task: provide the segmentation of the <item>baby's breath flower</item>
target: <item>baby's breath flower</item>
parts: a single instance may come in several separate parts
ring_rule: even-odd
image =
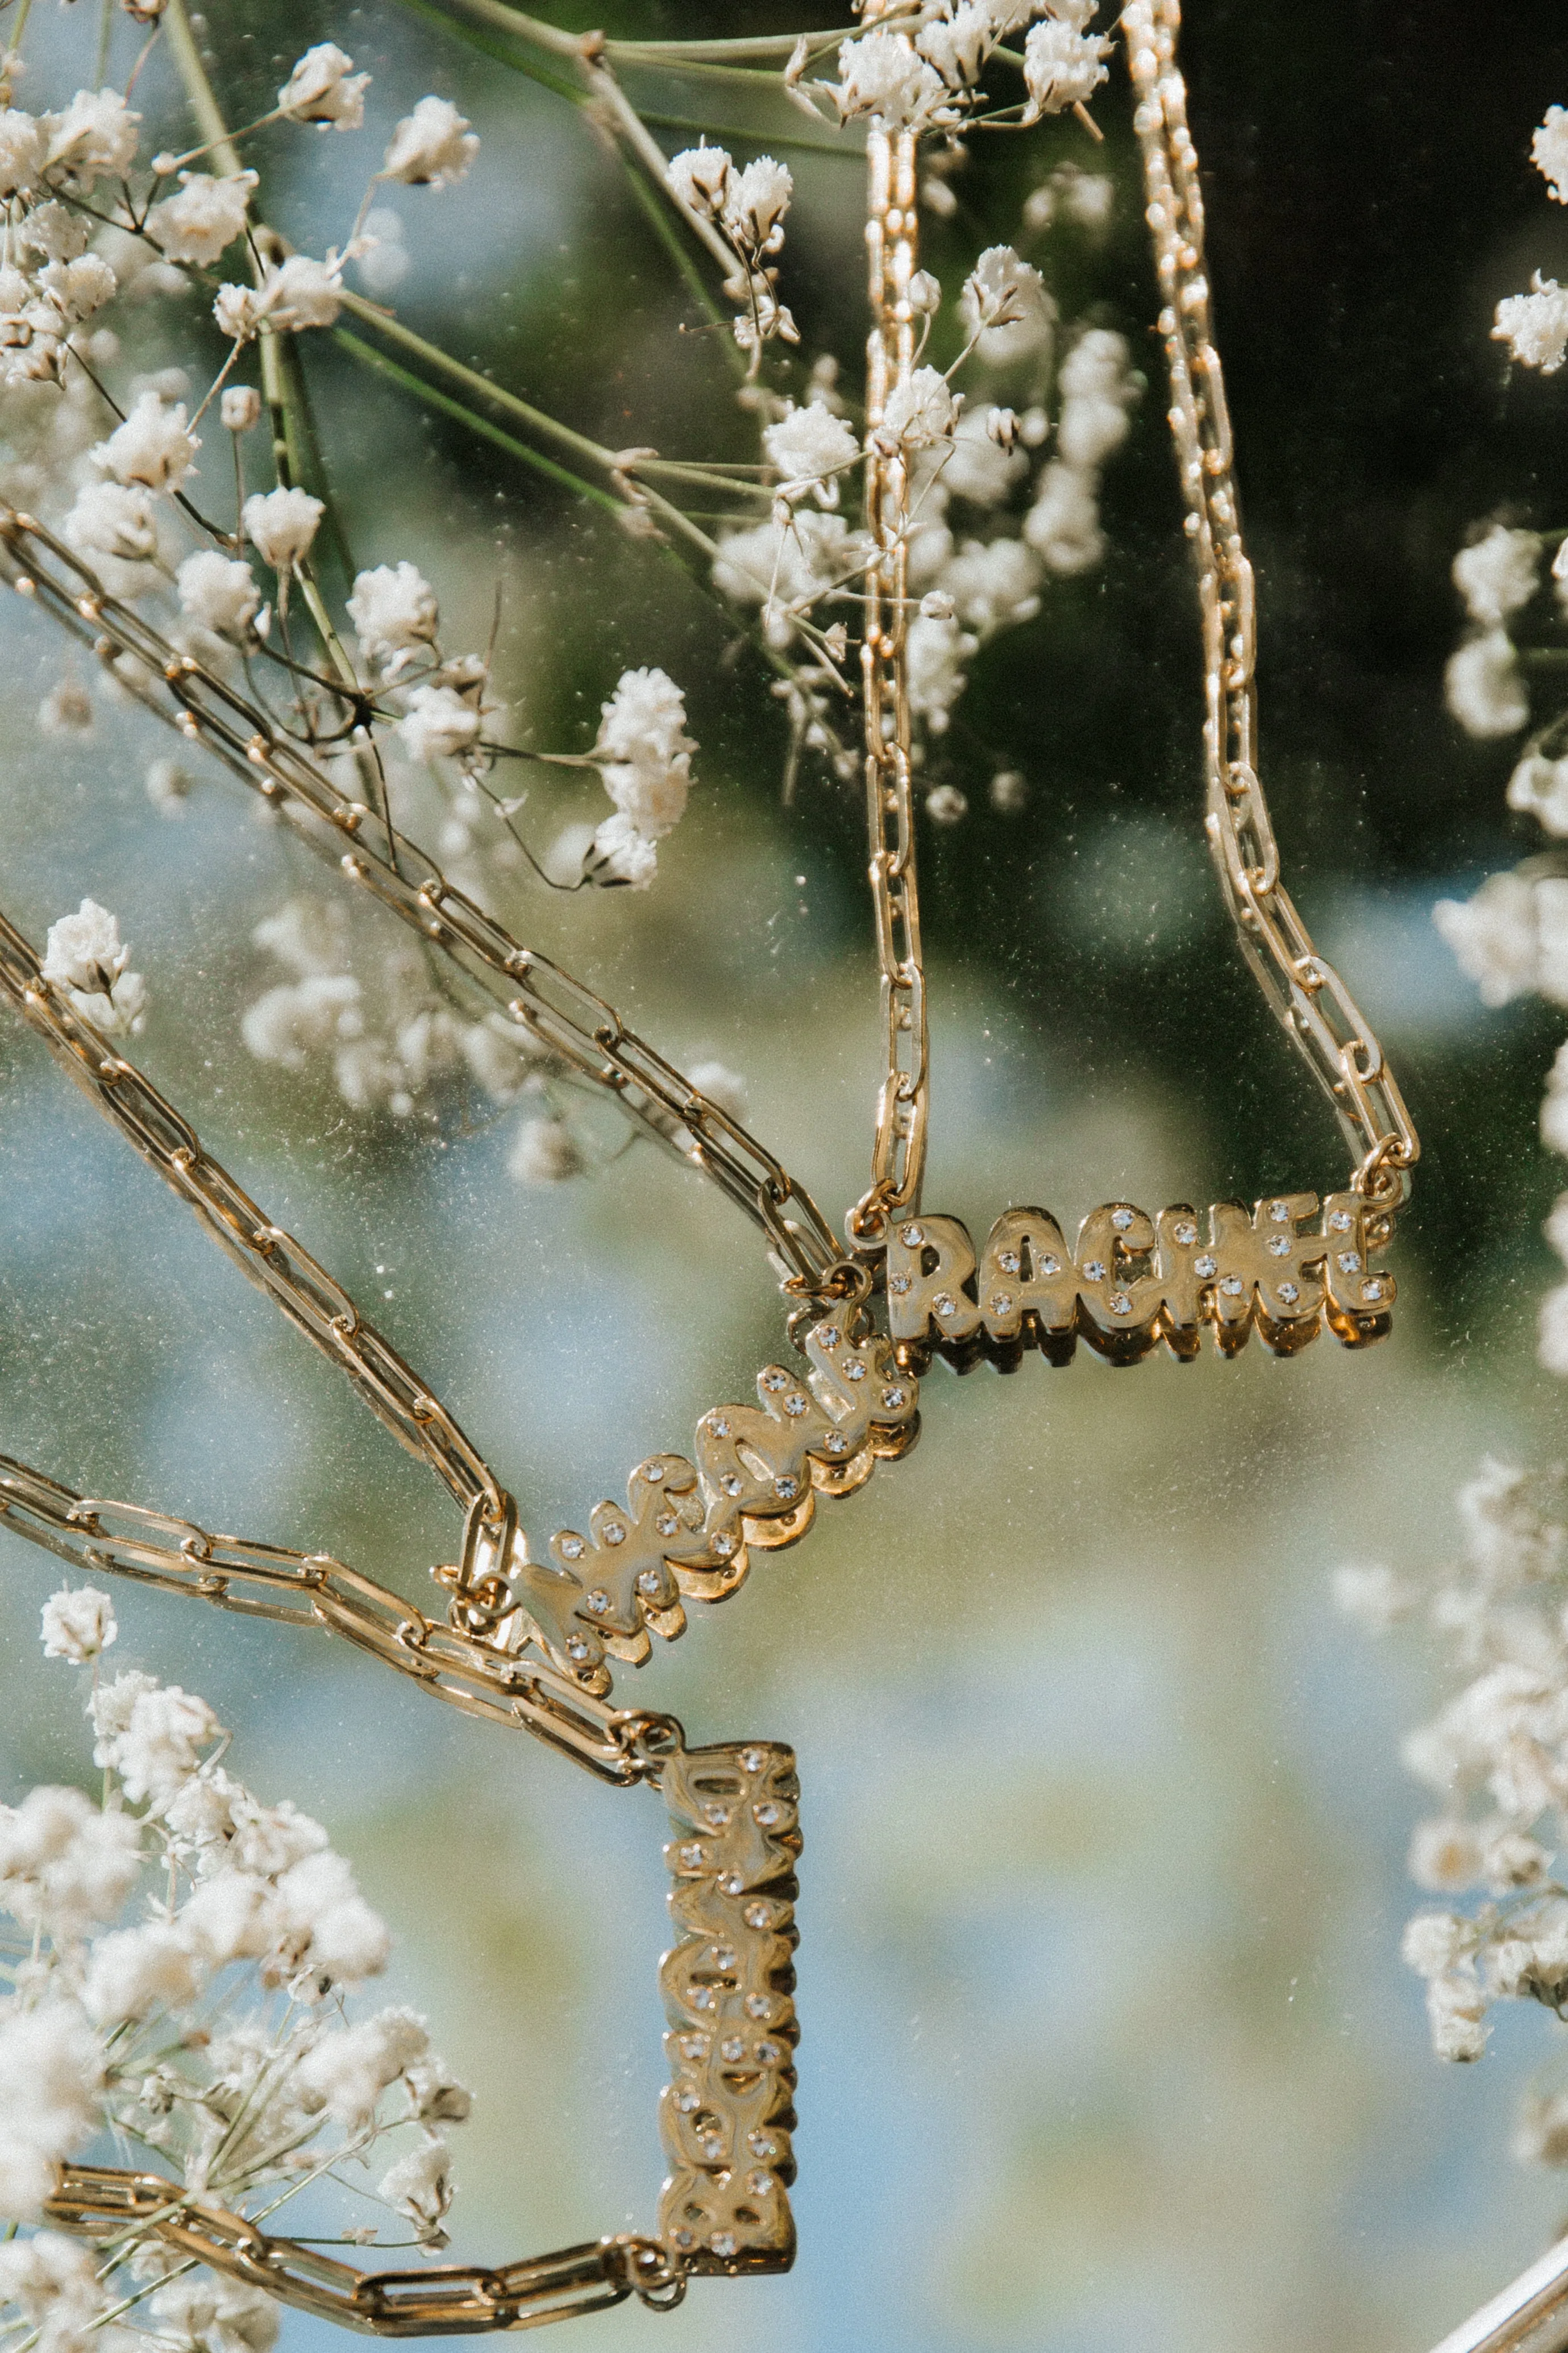
[[[671,188],[690,210],[711,216],[723,207],[732,169],[731,157],[721,148],[708,146],[704,139],[697,148],[678,153],[667,165],[666,177]]]
[[[169,259],[205,267],[215,263],[235,239],[244,233],[250,194],[258,183],[258,174],[249,170],[221,177],[186,171],[180,173],[180,191],[151,208],[146,228]]]
[[[8,201],[33,185],[42,170],[47,145],[47,134],[41,123],[28,112],[6,108],[0,111],[0,198]]]
[[[377,177],[414,185],[448,186],[465,178],[479,151],[479,140],[451,101],[430,94],[418,100],[411,115],[397,122]]]
[[[454,689],[443,685],[423,684],[411,689],[397,729],[411,756],[423,761],[458,756],[472,750],[481,731],[481,714]]]
[[[1022,260],[1011,246],[992,247],[981,254],[960,295],[960,315],[967,335],[977,342],[978,354],[984,363],[1001,366],[1034,354],[1048,343],[1056,314],[1037,270]]]
[[[1568,110],[1559,104],[1548,108],[1542,122],[1532,134],[1531,160],[1547,181],[1550,196],[1559,203],[1568,204]]]
[[[907,637],[910,704],[917,715],[924,718],[932,733],[943,733],[949,725],[952,710],[964,689],[966,662],[976,649],[976,638],[962,631],[956,619],[932,619],[919,614],[910,624]]]
[[[1103,557],[1106,543],[1100,522],[1096,477],[1055,459],[1042,470],[1037,499],[1024,520],[1024,539],[1041,555],[1048,571],[1063,577],[1070,577],[1095,567]]]
[[[62,525],[62,533],[68,543],[89,558],[107,556],[138,569],[132,576],[135,586],[141,585],[144,562],[157,552],[157,532],[152,496],[144,488],[104,482],[83,486]]]
[[[693,1089],[720,1109],[737,1120],[743,1118],[746,1113],[748,1091],[745,1079],[718,1060],[704,1060],[695,1064],[688,1074]]]
[[[1529,700],[1513,646],[1503,628],[1500,626],[1473,634],[1450,655],[1445,670],[1445,697],[1449,712],[1468,735],[1484,740],[1513,733],[1526,724],[1529,717]],[[1565,335],[1568,332],[1568,302],[1565,299]]]
[[[128,969],[130,948],[121,943],[117,918],[96,902],[84,897],[76,915],[63,917],[48,928],[42,970],[45,978],[66,989],[78,1014],[107,1035],[139,1034],[145,1021],[146,990],[142,976]]]
[[[947,95],[941,74],[912,47],[890,31],[876,31],[841,44],[838,53],[839,82],[830,87],[842,121],[874,114],[890,128],[923,126],[934,117]]]
[[[887,401],[877,438],[892,448],[901,444],[912,448],[933,445],[953,434],[960,408],[944,377],[932,367],[923,366],[914,370],[905,381],[895,385]]]
[[[182,611],[198,627],[237,642],[246,642],[261,603],[261,592],[247,563],[227,558],[216,550],[202,550],[185,558],[177,569],[176,586]]]
[[[363,92],[370,80],[369,73],[353,74],[353,59],[332,42],[313,46],[298,59],[287,82],[278,90],[279,111],[294,121],[332,126],[344,132],[358,129],[363,121]]]
[[[581,1175],[585,1165],[582,1154],[564,1122],[552,1118],[540,1118],[524,1122],[518,1130],[508,1157],[508,1171],[516,1183],[531,1187],[551,1186]],[[650,857],[656,855],[651,845],[647,845]]]
[[[1420,1597],[1417,1590],[1400,1578],[1388,1564],[1346,1564],[1334,1570],[1331,1584],[1335,1607],[1367,1633],[1382,1634],[1408,1615]]]
[[[357,575],[347,606],[362,652],[370,662],[389,664],[435,641],[440,623],[436,596],[417,568],[405,559],[395,567],[382,565]]]
[[[277,573],[291,572],[302,562],[311,547],[324,508],[322,501],[296,487],[286,487],[247,497],[243,509],[243,531],[264,562]]]
[[[76,1665],[87,1664],[102,1654],[118,1638],[117,1621],[110,1596],[95,1588],[87,1587],[60,1589],[43,1605],[41,1615],[41,1636],[45,1657],[62,1658]]]
[[[197,1968],[183,1938],[171,1927],[157,1923],[105,1936],[95,1944],[81,1998],[88,2013],[100,2026],[113,2026],[145,2018],[158,2006],[176,2008],[192,2000],[197,1989]]]
[[[140,115],[129,110],[122,96],[108,88],[96,92],[78,91],[66,111],[40,118],[47,142],[44,169],[83,189],[90,189],[100,175],[121,179],[132,170],[136,153]]]
[[[431,2137],[392,2166],[378,2184],[378,2194],[414,2225],[424,2243],[437,2248],[446,2244],[446,2234],[440,2226],[451,2205],[454,2193],[450,2167],[450,2153],[444,2141]]]
[[[1455,555],[1451,575],[1471,620],[1484,626],[1497,626],[1530,601],[1538,585],[1542,557],[1538,534],[1495,524],[1480,538]]]
[[[1508,343],[1511,358],[1520,364],[1540,369],[1542,374],[1557,372],[1568,353],[1568,292],[1554,279],[1543,280],[1539,270],[1533,274],[1531,292],[1505,298],[1497,304],[1492,338]]]
[[[91,699],[78,679],[68,676],[58,681],[47,691],[37,707],[37,723],[41,733],[47,737],[89,733],[95,719]]]
[[[1509,807],[1535,817],[1547,833],[1561,838],[1568,835],[1568,754],[1554,760],[1531,753],[1517,765],[1510,777],[1506,797]]]
[[[762,438],[767,460],[780,474],[779,496],[791,505],[810,495],[823,508],[836,507],[839,501],[839,474],[860,459],[860,443],[847,425],[824,406],[815,404],[798,408],[790,404],[784,417],[765,429]]]
[[[932,788],[925,797],[926,813],[934,823],[945,828],[959,824],[968,813],[969,803],[966,796],[958,788],[951,785],[942,785]]]
[[[126,418],[105,441],[97,445],[89,453],[101,470],[124,485],[138,483],[157,493],[177,489],[194,470],[195,452],[202,445],[188,430],[184,405],[167,406],[157,390],[143,392]]]
[[[787,168],[770,156],[762,155],[729,177],[723,199],[722,223],[734,240],[760,254],[777,252],[784,242],[783,221],[793,194],[793,176]]]
[[[1025,45],[1025,79],[1029,97],[1023,120],[1034,122],[1044,113],[1055,114],[1088,100],[1109,74],[1103,60],[1111,47],[1108,37],[1088,34],[1054,16],[1032,26]]]
[[[949,90],[960,91],[974,84],[995,39],[990,12],[981,0],[961,0],[949,13],[921,26],[914,42],[921,55],[933,67]]]

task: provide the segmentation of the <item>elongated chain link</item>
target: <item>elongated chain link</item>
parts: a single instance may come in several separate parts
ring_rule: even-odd
[[[318,758],[281,732],[268,715],[110,595],[81,560],[31,516],[0,505],[0,578],[48,611],[108,665],[129,656],[132,671],[113,673],[151,712],[211,753],[279,812],[311,849],[382,902],[492,997],[515,1025],[577,1075],[608,1092],[661,1145],[713,1180],[763,1230],[783,1272],[808,1293],[820,1286],[842,1254],[837,1239],[806,1193],[766,1148],[622,1022],[615,1008],[550,959],[520,944],[500,923],[449,882],[419,846],[342,790]]]
[[[1208,839],[1244,951],[1266,997],[1323,1087],[1357,1155],[1354,1187],[1384,1210],[1405,1199],[1419,1142],[1376,1037],[1336,969],[1316,948],[1280,878],[1279,856],[1258,770],[1254,575],[1243,544],[1223,374],[1212,331],[1197,154],[1187,127],[1184,84],[1175,59],[1180,0],[1130,0],[1121,16],[1136,101],[1135,126],[1141,143],[1172,389],[1170,417],[1198,575],[1205,665]]]
[[[647,1711],[619,1709],[536,1658],[510,1657],[494,1644],[426,1616],[394,1591],[332,1558],[208,1532],[189,1521],[121,1502],[84,1497],[22,1462],[0,1455],[0,1524],[89,1574],[115,1573],[169,1592],[187,1594],[229,1611],[335,1632],[469,1715],[525,1728],[601,1778],[625,1787],[658,1776],[658,1764],[647,1746],[649,1731],[670,1722]]]
[[[877,554],[868,570],[862,661],[869,862],[886,1044],[886,1073],[878,1100],[870,1189],[850,1217],[851,1230],[860,1239],[877,1240],[889,1214],[919,1207],[926,1145],[929,1059],[912,803],[911,733],[907,674],[909,469],[901,441],[878,438],[889,396],[912,375],[916,335],[909,285],[918,268],[917,137],[911,130],[890,132],[874,117],[868,138],[868,249],[872,323],[868,342],[866,520]],[[868,22],[884,10],[868,5],[863,13]]]

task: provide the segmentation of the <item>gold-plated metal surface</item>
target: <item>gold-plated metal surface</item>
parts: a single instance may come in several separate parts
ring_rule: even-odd
[[[997,1219],[978,1256],[966,1229],[954,1218],[929,1215],[893,1227],[887,1245],[889,1324],[900,1363],[920,1372],[937,1347],[960,1358],[985,1350],[1006,1365],[1031,1345],[1058,1365],[1070,1361],[1079,1337],[1115,1363],[1136,1363],[1163,1342],[1178,1359],[1195,1357],[1206,1325],[1223,1354],[1237,1354],[1255,1329],[1273,1354],[1291,1355],[1315,1338],[1324,1323],[1347,1346],[1363,1345],[1388,1334],[1395,1293],[1394,1279],[1371,1260],[1387,1219],[1372,1214],[1363,1194],[1348,1190],[1320,1200],[1311,1193],[1267,1196],[1248,1210],[1236,1201],[1214,1205],[1205,1225],[1188,1204],[1164,1208],[1155,1219],[1126,1201],[1103,1205],[1085,1218],[1070,1248],[1055,1219],[1040,1208],[1011,1208]],[[1317,1216],[1316,1230],[1300,1229]]]
[[[1568,2238],[1562,2238],[1536,2263],[1440,2342],[1434,2353],[1568,2353]]]
[[[1323,1087],[1356,1154],[1352,1187],[1382,1208],[1405,1200],[1419,1145],[1397,1084],[1371,1027],[1333,965],[1316,948],[1281,879],[1279,853],[1258,772],[1254,575],[1243,543],[1223,373],[1213,336],[1198,158],[1187,126],[1184,85],[1175,57],[1180,0],[1129,0],[1121,16],[1136,102],[1134,121],[1142,152],[1172,392],[1170,417],[1198,579],[1205,666],[1208,841],[1247,959],[1266,997]]]
[[[868,290],[872,319],[867,347],[867,446],[865,513],[874,554],[866,574],[865,632],[861,650],[870,881],[879,967],[887,1066],[877,1103],[870,1188],[849,1217],[856,1238],[879,1240],[889,1213],[919,1206],[928,1115],[928,1036],[917,883],[907,649],[910,504],[909,459],[900,438],[879,434],[890,395],[913,373],[916,342],[910,283],[918,269],[917,138],[910,130],[890,132],[873,115],[867,137]],[[889,0],[863,11],[867,23],[891,10]],[[909,32],[896,29],[890,37],[911,48]]]
[[[341,787],[320,759],[233,686],[173,644],[133,609],[108,594],[82,559],[31,516],[0,503],[0,579],[51,614],[112,670],[115,683],[208,752],[266,802],[306,844],[348,881],[378,900],[487,994],[519,1030],[579,1079],[605,1091],[660,1145],[708,1176],[761,1228],[780,1271],[811,1296],[840,1256],[839,1245],[814,1202],[769,1151],[623,1022],[613,1007],[549,958],[524,946],[447,879],[419,845]]]
[[[791,2142],[797,2025],[794,2005],[798,1788],[794,1753],[777,1744],[752,1743],[679,1751],[665,1767],[662,1787],[675,1834],[665,1853],[674,1885],[669,1908],[681,1936],[661,1963],[661,1984],[670,2029],[665,2045],[671,2080],[660,2101],[661,2132],[671,2168],[660,2202],[659,2240],[690,2271],[731,2274],[786,2268],[794,2257],[795,2229],[785,2191],[795,2175]]]

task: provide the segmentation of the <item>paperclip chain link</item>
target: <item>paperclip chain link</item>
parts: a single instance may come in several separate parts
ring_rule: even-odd
[[[1370,1025],[1334,966],[1317,950],[1281,879],[1279,850],[1257,767],[1255,580],[1242,538],[1230,424],[1219,356],[1213,339],[1197,154],[1187,126],[1184,85],[1176,59],[1180,0],[1129,0],[1121,17],[1136,103],[1135,127],[1141,144],[1172,392],[1170,417],[1198,576],[1205,670],[1208,840],[1245,954],[1265,996],[1328,1095],[1357,1154],[1353,1186],[1384,1211],[1402,1204],[1420,1147],[1398,1086]]]

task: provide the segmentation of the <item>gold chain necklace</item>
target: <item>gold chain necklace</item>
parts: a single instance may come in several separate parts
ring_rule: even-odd
[[[1316,1236],[1299,1230],[1319,1204],[1307,1193],[1212,1208],[1206,1240],[1184,1206],[1150,1219],[1123,1202],[1091,1212],[1070,1252],[1055,1221],[1030,1208],[1007,1210],[978,1255],[958,1220],[920,1213],[930,1083],[916,870],[905,630],[907,484],[902,456],[879,448],[874,431],[915,353],[909,285],[918,262],[915,135],[870,126],[868,516],[874,542],[862,653],[870,860],[887,1049],[868,1192],[849,1216],[851,1259],[784,1167],[560,967],[521,945],[255,707],[153,631],[31,517],[0,511],[0,569],[109,660],[131,654],[141,697],[261,793],[307,840],[500,1000],[512,1019],[715,1182],[759,1224],[796,1308],[808,1371],[764,1367],[754,1407],[721,1406],[699,1422],[693,1461],[660,1454],[637,1466],[625,1506],[606,1502],[533,1558],[510,1497],[450,1414],[334,1280],[205,1153],[192,1126],[47,983],[29,944],[0,916],[0,992],[216,1239],[464,1506],[460,1557],[432,1572],[448,1594],[445,1623],[332,1558],[216,1535],[161,1513],[79,1496],[28,1466],[0,1457],[0,1521],[86,1570],[114,1572],[237,1610],[335,1630],[464,1712],[528,1730],[616,1786],[657,1785],[669,1808],[676,1945],[661,1965],[670,2078],[659,2116],[670,2167],[654,2237],[621,2233],[514,2265],[364,2274],[176,2192],[162,2177],[66,2167],[49,2217],[86,2231],[128,2225],[301,2307],[378,2334],[458,2333],[532,2326],[638,2295],[655,2306],[679,2300],[690,2274],[782,2270],[792,2261],[795,1774],[793,1752],[773,1741],[691,1749],[672,1716],[611,1704],[609,1658],[636,1664],[684,1628],[684,1602],[732,1593],[753,1555],[799,1539],[820,1496],[848,1494],[919,1435],[917,1377],[935,1348],[1006,1356],[1031,1343],[1059,1361],[1080,1335],[1115,1360],[1196,1350],[1205,1321],[1229,1352],[1256,1326],[1269,1347],[1294,1350],[1325,1321],[1351,1345],[1387,1330],[1394,1282],[1368,1263],[1405,1198],[1419,1145],[1375,1038],[1287,894],[1254,758],[1252,576],[1241,541],[1222,377],[1209,329],[1201,202],[1174,48],[1178,0],[1131,0],[1124,16],[1173,383],[1172,418],[1198,570],[1204,625],[1209,840],[1245,952],[1261,987],[1323,1085],[1358,1155],[1346,1189],[1328,1197]],[[881,1276],[889,1333],[879,1334],[865,1304]]]

